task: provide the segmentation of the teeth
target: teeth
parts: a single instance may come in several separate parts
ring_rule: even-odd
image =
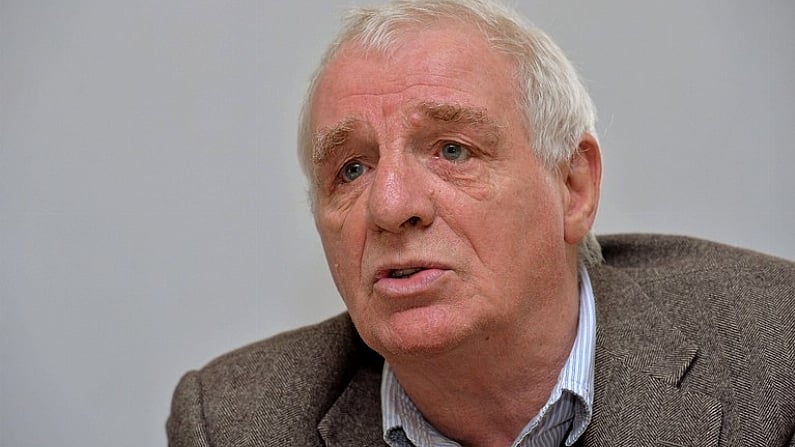
[[[406,269],[394,270],[390,272],[390,278],[403,278],[414,274],[423,269],[419,268],[408,268],[410,269]]]

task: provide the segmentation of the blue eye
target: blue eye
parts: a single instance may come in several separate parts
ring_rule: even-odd
[[[341,173],[342,180],[347,183],[348,182],[352,182],[366,172],[367,167],[357,160],[353,160],[343,166]]]
[[[441,149],[441,156],[445,159],[449,161],[456,162],[460,162],[466,160],[469,156],[469,152],[466,148],[459,144],[455,143],[445,143]]]

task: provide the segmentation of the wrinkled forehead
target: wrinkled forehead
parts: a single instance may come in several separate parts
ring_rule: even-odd
[[[327,54],[310,87],[302,115],[301,159],[307,175],[313,158],[313,143],[319,131],[329,128],[347,129],[346,120],[368,120],[361,114],[380,110],[383,105],[373,103],[367,110],[346,108],[346,98],[356,94],[386,93],[390,89],[395,91],[412,86],[410,104],[390,104],[407,110],[415,109],[425,104],[450,104],[483,111],[493,116],[498,108],[502,112],[514,106],[519,107],[518,80],[515,60],[503,52],[496,50],[477,26],[457,19],[447,21],[435,20],[429,23],[417,23],[396,27],[377,39],[372,36],[351,38]],[[467,90],[472,101],[443,97],[444,90],[454,96],[456,90]],[[437,86],[424,92],[416,86],[435,82]],[[499,107],[486,107],[488,101],[501,103]],[[331,140],[339,132],[331,132]]]

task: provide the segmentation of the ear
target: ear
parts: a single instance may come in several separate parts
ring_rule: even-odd
[[[572,245],[578,244],[592,227],[597,211],[600,194],[600,187],[602,167],[600,148],[596,138],[592,135],[587,133],[582,136],[576,153],[562,171],[564,175],[566,192],[565,196],[564,235],[565,241]]]

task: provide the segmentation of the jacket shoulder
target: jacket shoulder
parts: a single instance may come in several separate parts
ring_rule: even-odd
[[[617,235],[600,238],[606,266],[627,276],[653,298],[655,303],[682,322],[692,322],[696,330],[711,321],[719,321],[723,324],[758,327],[758,336],[767,336],[770,329],[790,331],[783,339],[787,341],[790,351],[795,345],[795,263],[790,261],[748,250],[691,237],[637,234],[633,235]],[[699,321],[692,321],[695,315],[704,319]]]
[[[304,371],[311,374],[317,370],[327,369],[338,370],[337,365],[345,363],[345,357],[358,347],[360,341],[347,314],[342,314],[320,323],[288,331],[242,347],[217,357],[199,371],[205,380],[212,381],[218,378],[231,387],[244,385],[252,381],[260,382],[264,379],[279,381],[301,380],[299,372]],[[231,378],[236,380],[229,384]]]
[[[347,384],[355,370],[365,359],[374,357],[360,340],[347,314],[343,314],[321,323],[283,333],[243,347],[218,357],[199,370],[186,374],[175,391],[169,423],[169,438],[178,436],[171,434],[186,414],[193,413],[192,419],[199,419],[210,445],[318,445],[317,424]]]
[[[616,234],[600,236],[599,240],[606,263],[613,267],[630,270],[635,269],[664,272],[669,271],[680,272],[715,269],[776,270],[791,274],[795,264],[790,261],[750,250],[692,237],[655,234]]]

